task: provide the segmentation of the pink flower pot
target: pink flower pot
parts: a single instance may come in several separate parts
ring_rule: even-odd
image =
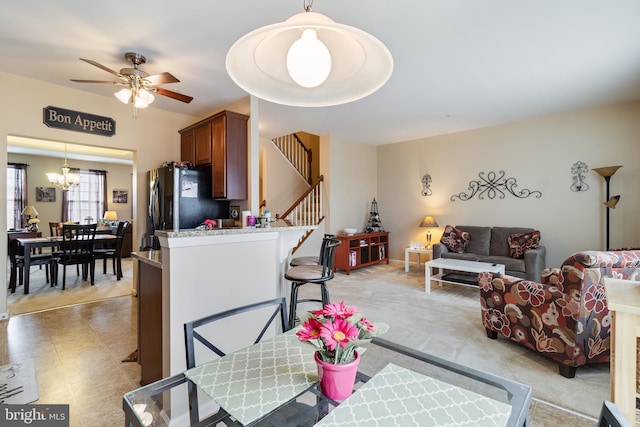
[[[346,398],[352,394],[360,358],[359,354],[355,350],[355,360],[347,364],[333,364],[322,361],[319,357],[317,351],[315,354],[315,360],[317,364],[319,380],[322,393],[327,397],[336,400],[341,400]]]

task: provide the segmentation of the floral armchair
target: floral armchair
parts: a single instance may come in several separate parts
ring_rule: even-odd
[[[577,366],[610,361],[610,335],[611,319],[608,311],[603,278],[608,277],[635,280],[640,280],[640,251],[586,251],[576,253],[564,261],[561,267],[542,270],[541,284],[511,276],[488,273],[479,273],[482,320],[489,338],[496,339],[498,333],[558,362],[560,374],[568,378],[574,378]]]

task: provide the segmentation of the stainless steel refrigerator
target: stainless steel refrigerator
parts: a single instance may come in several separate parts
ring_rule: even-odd
[[[211,185],[212,179],[210,169],[191,169],[170,166],[156,169],[147,172],[148,205],[147,228],[147,235],[141,245],[142,249],[150,248],[159,249],[159,244],[155,234],[155,230],[171,230],[194,229],[206,219],[229,218],[229,201],[212,199]]]

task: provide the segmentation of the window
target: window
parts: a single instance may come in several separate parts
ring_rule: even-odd
[[[96,223],[107,209],[106,196],[106,171],[91,170],[83,171],[72,171],[81,175],[81,181],[79,185],[63,193],[63,221],[70,221],[82,223]]]
[[[7,230],[17,228],[22,228],[22,218],[21,213],[27,203],[27,196],[26,191],[27,185],[27,164],[7,163]]]

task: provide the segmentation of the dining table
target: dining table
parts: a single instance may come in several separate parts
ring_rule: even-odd
[[[24,249],[24,267],[25,271],[24,278],[24,293],[25,295],[29,293],[30,260],[32,249],[39,248],[52,248],[60,246],[63,239],[63,236],[53,236],[49,237],[29,238],[20,238],[16,239]],[[110,234],[95,234],[94,242],[94,246],[110,243],[118,238],[117,236]]]
[[[444,358],[423,352],[377,337],[363,346],[353,394],[341,401],[329,399],[320,392],[316,365],[313,356],[315,349],[311,344],[301,342],[292,330],[127,393],[122,397],[126,426],[211,426],[219,424],[241,426],[269,425],[334,427],[341,426],[390,426],[468,425],[517,427],[528,425],[532,393],[531,387],[490,373],[477,370]]]

